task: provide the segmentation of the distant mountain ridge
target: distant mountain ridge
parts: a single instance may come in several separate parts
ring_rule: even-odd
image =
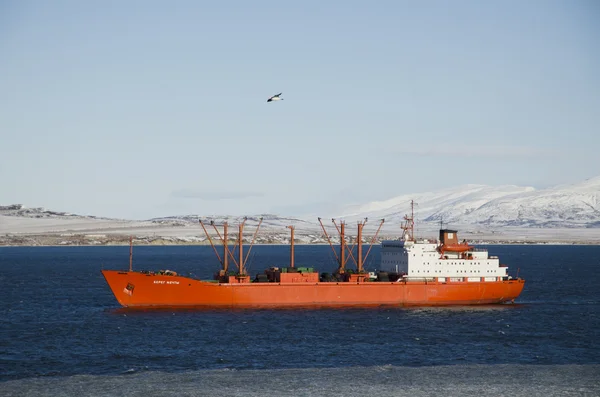
[[[600,227],[600,175],[575,184],[555,186],[551,188],[537,190],[531,187],[471,185],[465,185],[433,192],[405,195],[383,201],[345,208],[338,217],[346,219],[358,219],[366,217],[384,218],[392,222],[400,222],[403,216],[410,212],[410,201],[415,200],[416,218],[422,222],[431,222],[466,225],[535,227],[549,228],[554,227]]]
[[[15,217],[32,218],[43,219],[47,218],[70,219],[87,219],[110,220],[114,218],[101,217],[89,215],[81,215],[73,214],[68,212],[54,211],[41,207],[35,207],[31,208],[27,207],[22,204],[13,204],[9,205],[0,206],[0,215]]]
[[[472,185],[464,185],[431,192],[401,195],[390,199],[345,207],[332,217],[349,221],[360,220],[364,218],[378,219],[385,218],[387,224],[399,224],[405,215],[409,213],[411,200],[415,201],[415,215],[417,222],[423,224],[478,225],[490,227],[510,226],[515,227],[551,228],[555,227],[568,228],[600,228],[600,175],[578,183],[537,190],[532,187]],[[0,215],[13,217],[34,218],[110,220],[110,218],[74,214],[47,210],[43,208],[28,208],[20,204],[0,206]],[[219,223],[226,221],[236,225],[244,217],[221,215],[183,215],[153,218],[137,223],[179,226],[197,224],[199,217]],[[315,218],[293,217],[269,214],[248,216],[248,224],[255,224],[263,217],[263,226],[282,227],[293,224],[312,229],[319,227]],[[330,219],[327,214],[323,214],[323,218]]]

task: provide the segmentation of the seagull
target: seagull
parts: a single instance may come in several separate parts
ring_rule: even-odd
[[[279,97],[283,94],[281,93],[278,94],[273,96],[268,99],[267,102],[283,100],[284,99]]]

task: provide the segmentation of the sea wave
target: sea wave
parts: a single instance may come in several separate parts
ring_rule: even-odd
[[[367,367],[278,369],[264,370],[239,370],[225,369],[190,371],[175,373],[132,369],[120,375],[78,375],[66,377],[39,377],[0,382],[0,394],[6,397],[19,396],[79,396],[83,395],[104,396],[313,396],[363,396],[368,393],[369,397],[390,396],[409,396],[413,397],[437,395],[444,396],[499,396],[503,395],[536,397],[563,396],[600,396],[600,365],[465,365],[418,367],[403,367],[388,365]]]

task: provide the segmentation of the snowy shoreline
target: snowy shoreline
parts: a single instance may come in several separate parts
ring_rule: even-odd
[[[32,234],[27,233],[19,234],[0,234],[0,247],[19,246],[125,246],[130,244],[130,236],[135,246],[206,245],[211,243],[204,237],[179,235],[175,235],[174,230],[164,234],[159,231],[150,235],[146,235],[115,233],[100,234],[96,233],[54,233]],[[600,240],[598,230],[571,230],[572,235],[568,236],[555,234],[556,230],[547,230],[537,231],[537,235],[532,235],[528,233],[517,234],[491,235],[484,235],[465,232],[460,233],[460,237],[465,239],[473,245],[573,245],[600,245]],[[268,232],[256,236],[254,245],[289,245],[290,239],[288,234]],[[295,245],[325,245],[329,244],[326,237],[315,233],[308,235],[295,235]],[[373,244],[378,244],[383,240],[399,239],[399,235],[380,235]],[[210,237],[215,245],[221,245],[220,239],[215,234]],[[236,244],[237,234],[233,234],[228,241],[231,246]],[[329,235],[333,244],[339,244],[339,237]],[[250,244],[253,236],[244,236],[244,244]],[[363,240],[363,244],[370,244],[372,236],[366,236]],[[350,235],[346,238],[349,244],[354,244],[354,236]],[[427,233],[427,238],[435,235]]]
[[[77,216],[29,217],[0,215],[0,246],[77,246],[128,245],[131,235],[134,240],[134,245],[204,245],[209,244],[204,231],[197,219],[150,220],[144,221],[105,219]],[[464,239],[473,244],[579,244],[583,245],[600,244],[600,228],[545,228],[509,226],[492,226],[468,224],[452,224],[443,227],[458,230],[459,238]],[[254,244],[289,244],[290,232],[287,226],[291,225],[295,226],[295,245],[316,244],[328,244],[328,238],[324,235],[319,222],[299,219],[272,217],[264,219]],[[399,222],[384,222],[376,241],[398,239],[402,231]],[[434,222],[415,224],[415,237],[422,238],[437,239],[439,231],[439,224]],[[226,220],[229,224],[229,244],[235,244],[238,234],[239,217],[224,217],[214,220],[220,225]],[[252,217],[247,219],[244,231],[244,244],[249,244],[253,239],[259,217]],[[379,221],[370,221],[364,229],[363,238],[364,243],[369,243],[379,227]],[[339,237],[336,228],[330,221],[323,223],[332,242],[339,243]],[[356,234],[356,223],[348,221],[346,225],[346,237],[351,244]],[[213,228],[206,225],[208,231],[216,245],[221,243]]]

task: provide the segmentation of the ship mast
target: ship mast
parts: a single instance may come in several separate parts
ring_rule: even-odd
[[[341,221],[339,227],[334,218],[332,220],[340,237],[340,255],[338,255],[328,234],[320,218],[318,218],[320,224],[338,263],[338,268],[335,273],[341,274],[345,273],[345,266],[349,258],[356,264],[358,273],[364,272],[363,266],[378,235],[385,220],[382,219],[377,231],[371,240],[369,248],[364,258],[362,254],[362,236],[363,228],[367,221],[366,217],[364,221],[358,223],[358,235],[354,245],[350,248],[345,241],[345,222]],[[357,245],[357,257],[356,259],[353,254],[354,246]],[[348,255],[348,259],[346,259],[346,250]]]
[[[227,274],[228,268],[228,261],[229,257],[228,250],[229,252],[228,245],[228,223],[226,220],[223,225],[223,261],[222,265],[223,275]]]
[[[338,269],[338,273],[343,274],[345,271],[345,266],[346,262],[345,257],[345,223],[343,220],[340,225],[341,230],[340,231],[340,265]]]
[[[345,222],[341,221],[339,227],[334,218],[332,221],[335,226],[339,236],[340,236],[340,260],[339,258],[341,272],[339,271],[340,274],[344,272],[347,263],[350,258],[356,264],[356,260],[354,257],[352,252],[354,248],[354,244],[351,248],[346,244],[345,233]],[[348,256],[347,258],[345,254],[347,250]]]
[[[363,264],[365,263],[368,256],[374,244],[385,221],[385,219],[381,219],[380,224],[376,232],[372,238],[369,244],[369,248],[363,259],[362,254],[362,230],[367,221],[367,217],[363,222],[359,223],[358,230],[358,244],[357,253],[358,259],[361,265],[357,264],[358,272],[360,273],[364,272],[363,268]]]
[[[290,267],[293,268],[294,268],[294,230],[295,230],[294,226],[290,225],[291,226],[287,226],[290,230],[291,231],[290,244]]]
[[[362,247],[362,230],[364,226],[364,222],[359,222],[357,226],[358,227],[357,236],[357,267],[358,273],[362,273],[363,272],[363,268]]]
[[[407,241],[414,241],[414,200],[411,200],[411,216],[405,215],[404,218],[405,222],[403,226],[401,226],[402,230],[404,231],[403,236],[402,238]]]
[[[132,272],[132,259],[133,241],[133,236],[130,236],[130,245],[129,262],[129,272]]]
[[[239,250],[239,262],[238,271],[239,275],[245,275],[244,268],[243,247],[243,228],[246,221],[246,217],[243,222],[239,224],[239,234],[238,238]]]
[[[219,231],[213,220],[210,222],[223,245],[223,258],[222,260],[217,249],[210,235],[201,219],[198,220],[205,233],[209,242],[213,249],[222,267],[218,274],[221,278],[227,275],[229,264],[229,259],[231,259],[238,269],[238,275],[244,275],[246,270],[245,267],[245,263],[247,262],[261,225],[264,218],[261,217],[254,235],[249,249],[244,259],[243,242],[243,231],[247,218],[244,218],[243,222],[239,224],[239,233],[237,241],[232,250],[228,245],[228,224],[225,220],[223,224],[223,236]],[[238,260],[234,255],[236,249],[239,244]]]

